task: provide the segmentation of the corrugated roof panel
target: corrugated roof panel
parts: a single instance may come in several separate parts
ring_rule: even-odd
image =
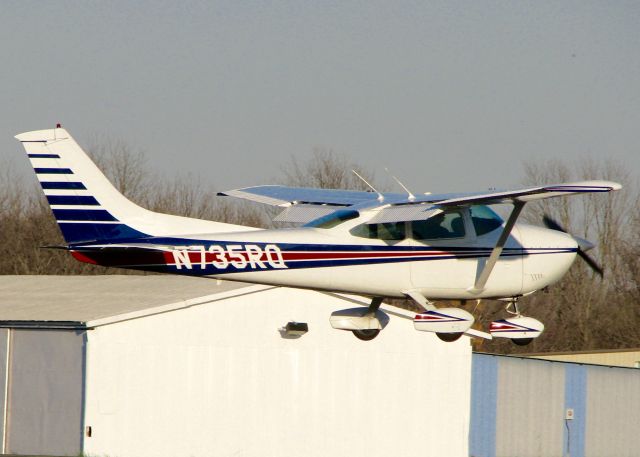
[[[86,322],[124,314],[226,292],[250,286],[249,284],[173,275],[107,275],[85,276],[44,276],[21,275],[17,276],[0,276],[0,321],[63,321]]]

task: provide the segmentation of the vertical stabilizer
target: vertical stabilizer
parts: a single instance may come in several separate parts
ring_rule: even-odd
[[[48,130],[32,131],[15,136],[24,146],[35,172],[65,239],[69,243],[93,242],[98,241],[105,242],[151,236],[170,236],[201,233],[229,232],[253,229],[247,227],[157,213],[144,209],[129,200],[117,190],[64,128],[57,128]]]

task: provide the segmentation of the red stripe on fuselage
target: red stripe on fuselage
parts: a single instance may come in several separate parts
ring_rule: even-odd
[[[326,260],[332,259],[339,260],[345,259],[390,258],[435,256],[436,257],[451,255],[451,252],[437,251],[413,251],[399,252],[369,251],[355,252],[333,251],[321,251],[317,252],[307,251],[300,252],[290,251],[282,251],[282,257],[284,261],[303,261]],[[207,263],[224,259],[230,261],[234,260],[228,252],[223,253],[212,253],[204,250],[204,261]],[[202,262],[203,251],[188,251],[189,260],[194,263]],[[167,263],[174,263],[173,253],[165,250],[164,257]],[[234,256],[240,255],[248,262],[250,254],[246,251],[233,251]],[[263,252],[257,260],[265,262],[270,260],[267,254]]]
[[[338,251],[308,252],[292,252],[282,251],[284,261],[309,260],[344,259],[371,258],[376,258],[385,257],[389,258],[402,257],[416,257],[428,255],[439,256],[451,254],[447,252],[433,251],[417,251],[395,252],[373,251],[351,252]]]

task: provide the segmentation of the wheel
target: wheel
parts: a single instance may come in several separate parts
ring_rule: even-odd
[[[365,341],[369,341],[377,337],[381,330],[377,329],[365,329],[363,330],[354,330],[352,331],[355,337],[361,340]]]
[[[512,341],[515,344],[519,346],[525,346],[529,344],[533,341],[533,338],[513,338]]]
[[[453,333],[445,333],[437,332],[436,334],[439,339],[446,342],[453,342],[457,340],[461,337],[463,333],[459,332]]]

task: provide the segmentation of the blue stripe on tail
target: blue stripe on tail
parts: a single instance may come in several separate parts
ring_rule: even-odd
[[[105,210],[95,210],[73,209],[52,209],[53,213],[57,221],[97,221],[101,222],[114,221],[118,221],[112,214]]]
[[[34,168],[36,174],[73,174],[72,170],[68,168]]]
[[[140,232],[122,223],[108,211],[104,209],[57,209],[51,208],[65,240],[69,245],[90,242],[103,242],[107,243],[111,241],[140,238],[148,236],[147,234]],[[47,199],[50,205],[89,206],[100,206],[99,200],[90,195],[48,195]],[[80,182],[41,182],[43,189],[63,189],[86,190],[84,184]]]
[[[54,189],[58,190],[61,189],[66,190],[64,189],[79,190],[86,190],[86,188],[82,182],[41,182],[42,189]]]
[[[57,154],[37,154],[33,153],[35,154],[28,154],[28,157],[31,158],[43,158],[54,159],[58,159],[61,157]]]
[[[99,206],[99,202],[92,196],[74,196],[70,195],[68,196],[47,196],[47,199],[50,205],[78,205]]]

